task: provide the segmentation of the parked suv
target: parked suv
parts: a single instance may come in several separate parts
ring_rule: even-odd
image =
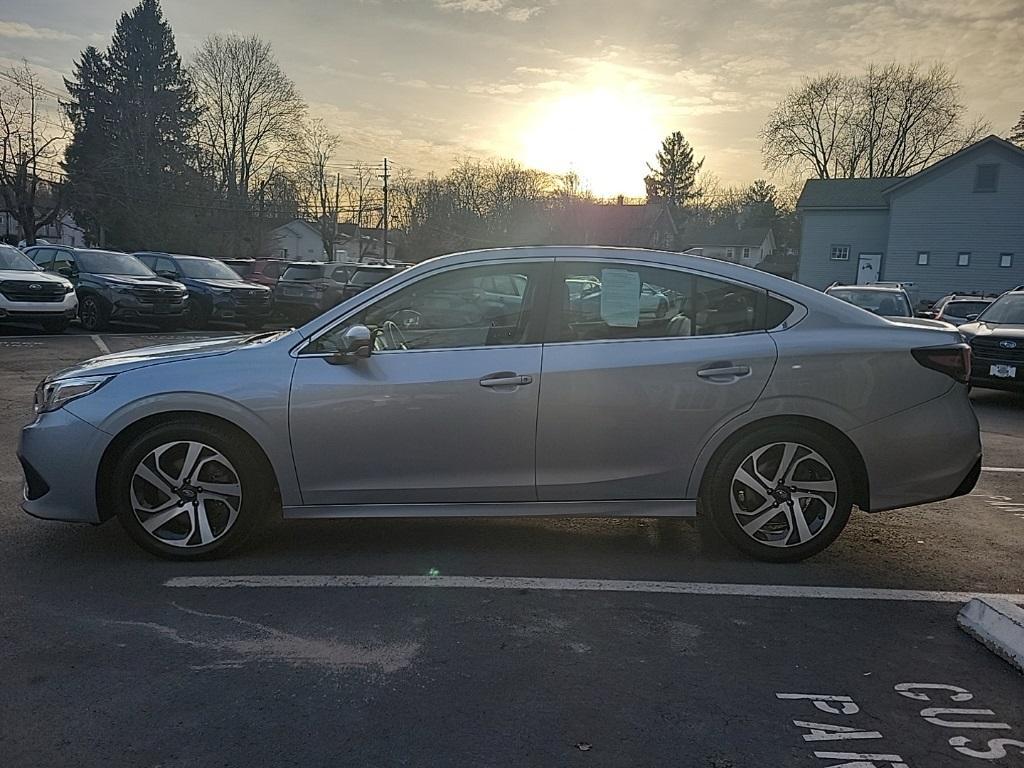
[[[335,263],[309,262],[291,262],[284,271],[274,290],[274,300],[275,310],[288,319],[305,321],[320,314],[343,300],[351,265]]]
[[[189,299],[185,313],[185,322],[190,328],[197,329],[205,328],[210,321],[240,322],[251,328],[260,328],[269,320],[271,308],[271,291],[268,287],[254,285],[246,282],[229,267],[217,260],[203,257],[150,252],[141,252],[134,255],[144,264],[161,277],[175,280],[183,284],[189,292]]]
[[[350,275],[345,289],[343,298],[347,299],[369,288],[403,270],[408,265],[378,264],[357,264],[350,266]]]
[[[284,260],[267,258],[252,259],[242,258],[229,258],[220,260],[238,274],[243,280],[271,288],[275,286],[288,263]]]
[[[974,321],[960,326],[959,331],[970,344],[972,351],[970,383],[974,386],[997,389],[1024,391],[1024,290],[1016,289],[1002,295],[988,306]]]
[[[826,289],[825,293],[883,317],[891,318],[895,317],[906,318],[913,317],[913,306],[909,295],[901,285],[896,284],[884,286],[878,284],[866,285],[847,285],[833,284]]]
[[[953,294],[941,298],[934,304],[930,311],[922,312],[920,316],[944,321],[956,325],[964,324],[975,320],[993,302],[993,298],[988,297],[965,295],[960,296]]]
[[[167,327],[176,327],[182,321],[188,297],[185,287],[177,282],[159,277],[135,257],[128,254],[110,251],[47,245],[28,249],[27,254],[37,265],[46,271],[64,276],[74,284],[79,304],[78,315],[83,328],[90,331],[104,330],[110,321],[138,321],[155,323]]]
[[[66,278],[56,275],[47,274],[18,249],[6,244],[0,244],[0,321],[24,321],[40,323],[46,331],[57,333],[64,330],[77,313],[78,304],[73,285]]]

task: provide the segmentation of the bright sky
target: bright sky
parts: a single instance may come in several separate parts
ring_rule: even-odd
[[[832,68],[855,71],[869,60],[944,60],[957,70],[971,114],[986,117],[1003,136],[1024,109],[1024,0],[543,0],[215,0],[164,0],[163,6],[185,60],[210,31],[254,33],[271,42],[283,66],[300,87],[311,108],[345,137],[344,160],[378,161],[382,156],[419,173],[445,170],[457,157],[509,156],[549,171],[576,170],[598,195],[642,194],[645,163],[652,160],[663,135],[681,129],[711,170],[727,183],[746,183],[763,174],[757,133],[772,105],[803,77]],[[0,11],[0,66],[26,57],[56,91],[83,46],[107,46],[115,19],[131,0],[5,0]]]

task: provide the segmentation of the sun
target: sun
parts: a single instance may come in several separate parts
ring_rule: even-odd
[[[605,197],[617,195],[638,196],[644,194],[643,178],[648,172],[646,164],[658,149],[662,137],[655,103],[648,94],[625,87],[595,87],[587,90],[569,93],[537,106],[520,136],[522,161],[533,167],[555,173],[575,170],[595,195]]]

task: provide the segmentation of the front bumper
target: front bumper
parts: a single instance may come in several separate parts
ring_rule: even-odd
[[[17,453],[26,477],[21,509],[33,516],[44,519],[78,522],[99,523],[101,519],[96,503],[96,484],[99,462],[112,437],[70,413],[65,407],[52,412],[41,414],[34,422],[23,428]]]
[[[0,319],[23,320],[40,320],[70,318],[74,318],[77,312],[78,303],[76,293],[72,292],[65,295],[61,301],[47,301],[43,302],[33,301],[13,301],[0,294]]]
[[[168,318],[182,318],[188,300],[163,302],[146,302],[130,296],[119,296],[113,302],[110,315],[111,319],[122,320],[132,318],[150,318],[156,320]]]
[[[269,318],[272,310],[272,305],[269,295],[265,300],[243,301],[233,297],[217,298],[212,302],[210,318],[224,320],[232,320],[236,319],[249,320],[263,318]]]
[[[969,492],[977,480],[982,454],[978,422],[963,385],[957,383],[945,394],[907,410],[851,431],[849,436],[861,453],[867,470],[870,500],[869,511],[874,512],[917,505],[946,499]]]

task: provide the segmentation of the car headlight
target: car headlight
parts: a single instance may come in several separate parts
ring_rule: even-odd
[[[64,291],[65,295],[72,293],[75,290],[73,284],[67,282],[64,286]]]
[[[38,414],[57,410],[70,401],[92,393],[112,378],[112,376],[93,376],[89,377],[76,377],[40,382],[35,391],[34,402],[34,412]]]

